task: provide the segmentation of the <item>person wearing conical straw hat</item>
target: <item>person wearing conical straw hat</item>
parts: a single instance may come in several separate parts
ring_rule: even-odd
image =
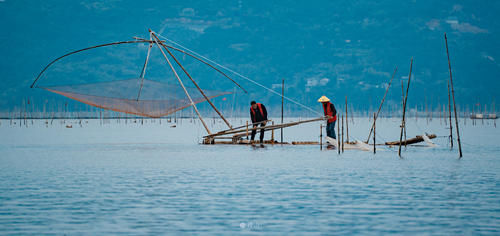
[[[335,126],[335,125],[337,118],[337,112],[334,105],[330,102],[330,99],[325,96],[323,96],[318,99],[318,102],[322,103],[323,108],[325,117],[327,117],[327,127],[326,125],[327,136],[336,139]]]

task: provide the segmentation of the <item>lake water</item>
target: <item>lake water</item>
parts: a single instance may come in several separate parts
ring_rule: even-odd
[[[461,122],[464,157],[459,161],[457,148],[450,150],[446,136],[449,132],[442,121],[435,119],[431,122],[413,119],[408,122],[408,136],[413,137],[425,132],[438,134],[437,147],[409,147],[403,150],[403,160],[397,156],[397,149],[379,148],[376,154],[359,151],[346,151],[340,155],[335,151],[320,150],[318,145],[301,146],[277,145],[258,148],[242,145],[199,145],[200,137],[205,133],[200,124],[187,119],[172,127],[172,123],[147,120],[145,124],[113,120],[101,125],[98,120],[83,121],[81,127],[77,120],[56,120],[46,125],[44,120],[28,121],[28,126],[11,123],[7,120],[0,120],[0,234],[250,234],[254,233],[273,234],[418,234],[469,235],[485,234],[500,235],[500,133],[491,120],[475,126]],[[285,141],[303,140],[318,141],[319,122],[285,130]],[[398,140],[399,136],[399,119],[380,119],[377,124],[377,142]],[[363,118],[356,118],[349,125],[351,138],[366,139],[370,122]],[[208,121],[213,129],[225,128],[220,121]],[[240,125],[244,120],[234,118],[234,125]],[[70,122],[74,128],[64,128]]]

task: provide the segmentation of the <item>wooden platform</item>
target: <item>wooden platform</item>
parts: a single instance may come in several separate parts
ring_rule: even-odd
[[[274,130],[284,128],[290,127],[306,123],[325,120],[322,117],[300,121],[286,123],[280,124],[272,124],[264,126],[253,127],[253,124],[249,124],[231,129],[225,130],[212,134],[207,135],[203,137],[203,144],[250,144],[243,138],[250,136],[252,131],[258,131],[262,130],[267,131],[271,131],[271,140],[274,140]],[[281,144],[276,141],[272,141],[271,143],[276,144]],[[223,139],[228,141],[219,141]],[[263,143],[269,142],[268,140]]]
[[[319,145],[319,141],[302,141],[282,142],[284,143],[274,140],[264,140],[264,144],[277,145]],[[251,140],[242,139],[235,142],[231,141],[219,140],[214,140],[214,143],[211,144],[217,144],[236,145],[253,145],[251,144],[257,145],[261,142],[257,140],[253,142],[249,141]]]

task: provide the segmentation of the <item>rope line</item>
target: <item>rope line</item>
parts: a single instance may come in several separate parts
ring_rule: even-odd
[[[256,81],[249,78],[237,72],[218,63],[202,55],[201,55],[182,45],[157,33],[155,33],[155,34],[169,42],[176,45],[177,46],[182,48],[187,51],[216,65],[221,68],[226,70],[240,77],[241,78],[246,80],[265,89],[274,94],[284,98],[285,99],[310,111],[321,116],[323,116],[323,114],[319,112],[314,110],[309,107],[294,100],[285,96],[283,96],[279,93],[261,84]]]

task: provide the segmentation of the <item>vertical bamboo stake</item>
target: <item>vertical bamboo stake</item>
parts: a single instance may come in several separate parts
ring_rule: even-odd
[[[336,134],[337,144],[338,154],[340,154],[341,148],[340,139],[339,134],[340,136],[340,124],[337,124],[337,136]]]
[[[320,124],[320,150],[322,150],[322,135],[323,137],[322,132],[323,124]]]
[[[457,110],[456,107],[454,92],[454,88],[453,84],[452,75],[451,65],[448,47],[446,32],[444,35],[445,41],[449,67],[450,81],[452,95],[453,101],[453,106],[455,117],[456,128],[457,134],[457,140],[459,148],[459,158],[463,157],[462,153],[460,136],[459,131]]]
[[[284,91],[284,77],[282,80],[282,89],[281,106],[281,124],[283,124],[284,120]],[[281,143],[283,143],[283,129],[282,127],[280,132],[281,136]]]
[[[406,107],[408,95],[411,78],[412,68],[413,58],[411,58],[410,70],[409,75],[406,91],[404,100],[403,101],[403,113],[401,129],[400,140],[398,154],[400,158],[401,156],[401,146],[403,135],[403,129],[405,129],[405,123]],[[405,140],[405,146],[406,144],[406,138]]]
[[[153,46],[151,32],[150,34],[150,41],[146,57],[145,62],[143,66],[143,68],[140,75],[141,80],[140,87],[138,92],[137,101],[139,101],[139,100],[143,86],[144,78],[147,66],[149,59],[150,53]]]
[[[405,96],[404,87],[404,83],[401,79],[402,98],[402,105],[404,110],[405,105],[405,101],[404,100]],[[404,140],[408,139],[406,137],[406,128],[407,127],[403,126],[404,134]],[[406,144],[405,142],[405,146],[406,148]]]
[[[373,151],[375,155],[376,152],[376,122],[377,116],[376,118],[376,113],[374,113],[373,118],[374,116],[373,127]]]
[[[344,117],[342,114],[341,118],[342,126],[342,132],[341,136],[342,140],[341,139],[342,151],[343,154],[344,150]]]
[[[451,148],[453,148],[453,130],[451,114],[451,103],[450,86],[450,82],[448,79],[448,110],[449,122],[450,136],[449,136]]]

